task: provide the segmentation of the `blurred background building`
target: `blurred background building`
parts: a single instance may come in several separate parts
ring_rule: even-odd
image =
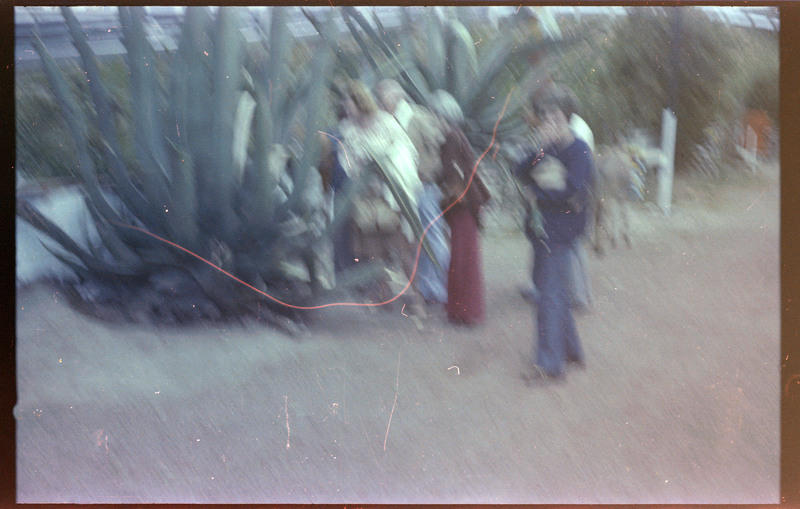
[[[57,7],[32,6],[28,7],[15,7],[15,64],[23,67],[39,60],[32,46],[34,27],[38,21],[41,37],[55,58],[77,58],[78,54],[72,44],[63,16]],[[78,6],[73,8],[87,33],[93,50],[99,55],[116,55],[126,53],[120,40],[121,35],[116,7],[100,6]],[[701,6],[702,10],[711,21],[745,27],[777,32],[779,28],[779,11],[778,7]],[[175,49],[185,7],[159,6],[150,6],[145,8],[151,21],[149,38],[156,50]],[[631,8],[616,6],[550,6],[535,8],[538,16],[544,18],[543,26],[550,29],[550,37],[557,37],[558,27],[563,21],[598,16],[625,16]],[[519,13],[521,9],[530,10],[534,7],[491,6],[470,7],[467,15],[487,22],[496,27],[504,20]],[[376,6],[359,8],[366,14],[377,13],[386,28],[399,26],[399,9],[410,9],[415,13],[435,13],[442,8],[434,7],[391,7]],[[241,29],[250,40],[258,38],[256,25],[269,17],[269,7],[245,7],[253,14],[248,18],[248,24]],[[288,26],[294,36],[309,37],[316,35],[316,31],[297,7]],[[311,12],[324,10],[330,7],[308,7]],[[666,14],[672,8],[660,8]],[[343,21],[340,29],[346,30]]]

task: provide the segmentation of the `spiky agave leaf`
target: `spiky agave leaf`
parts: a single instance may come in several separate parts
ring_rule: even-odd
[[[282,110],[273,112],[273,118],[282,119],[274,133],[275,136],[274,143],[289,147],[295,139],[296,135],[295,129],[302,115],[306,108],[306,96],[311,93],[311,89],[320,78],[305,71],[301,76],[296,77],[296,81],[293,85],[284,98],[284,104]]]
[[[208,168],[212,163],[211,133],[209,127],[211,120],[211,111],[208,105],[211,100],[210,59],[206,53],[212,43],[208,35],[212,17],[206,8],[188,7],[185,14],[177,51],[172,54],[170,81],[170,97],[167,120],[169,125],[165,135],[170,148],[170,164],[172,169],[170,191],[175,207],[170,213],[174,226],[183,225],[178,228],[172,227],[175,238],[189,249],[196,251],[201,248],[201,236],[200,220],[202,207],[197,175],[200,168]]]
[[[404,81],[406,90],[414,101],[420,103],[425,103],[426,100],[420,88],[414,81],[412,77],[408,72],[393,47],[386,43],[378,34],[366,19],[355,7],[349,6],[343,8],[343,12],[355,19],[361,28],[378,46],[383,52],[385,56],[397,69],[399,77]]]
[[[190,166],[193,160],[187,138],[200,131],[187,120],[187,115],[192,115],[192,105],[185,102],[191,84],[182,83],[175,77],[181,72],[192,75],[193,80],[202,84],[202,63],[187,56],[185,39],[197,35],[197,25],[203,26],[203,18],[197,10],[187,14],[188,23],[181,49],[171,56],[173,72],[170,90],[174,99],[166,104],[160,98],[158,59],[146,35],[143,8],[119,7],[119,13],[128,55],[128,64],[131,76],[131,95],[137,107],[134,117],[135,140],[138,146],[137,156],[149,207],[136,215],[149,228],[178,242],[190,249],[198,250],[197,205],[194,168]],[[170,259],[170,254],[163,245],[152,240],[141,255],[158,261],[160,255]],[[208,124],[203,122],[203,132]],[[194,145],[207,146],[202,143]]]
[[[371,53],[370,49],[367,45],[356,26],[352,21],[348,10],[344,9],[342,14],[346,25],[354,39],[362,51],[363,55],[367,60],[372,69],[378,71],[378,65]]]
[[[421,53],[422,58],[416,59],[416,65],[426,80],[430,90],[446,89],[446,63],[447,55],[445,39],[444,40],[445,27],[441,19],[435,15],[425,16],[424,25],[423,41],[424,47]]]
[[[156,72],[157,68],[155,52],[146,38],[142,18],[144,14],[142,9],[136,9],[120,7],[119,12],[123,35],[123,42],[126,47],[131,83],[132,102],[138,112],[133,116],[136,150],[139,161],[139,170],[143,183],[142,188],[149,204],[147,223],[154,226],[158,225],[160,230],[165,231],[166,216],[154,213],[159,207],[171,208],[172,204],[167,191],[167,184],[169,175],[165,173],[167,167],[166,154],[161,133],[161,124],[158,119],[159,104],[157,98]]]
[[[234,129],[232,141],[233,149],[232,155],[233,165],[232,169],[238,180],[242,180],[245,164],[247,160],[247,151],[250,140],[252,129],[252,124],[255,113],[256,101],[248,91],[241,91],[234,119]]]
[[[520,79],[514,85],[512,89],[501,95],[502,90],[498,90],[498,95],[493,97],[480,111],[476,112],[472,118],[476,122],[480,132],[491,135],[499,118],[501,123],[509,118],[525,104],[529,93],[542,85],[540,80],[542,69],[541,65],[531,69]],[[510,92],[509,100],[506,106],[505,100]],[[506,112],[502,118],[500,116],[504,109]]]
[[[193,157],[187,148],[187,144],[181,140],[177,145],[170,140],[169,144],[171,149],[170,156],[173,173],[169,187],[169,191],[175,208],[166,213],[171,214],[172,233],[176,242],[189,249],[195,251],[199,250],[200,230],[198,223],[198,202]]]
[[[253,158],[246,171],[244,184],[252,187],[242,189],[243,203],[242,213],[248,215],[263,213],[269,221],[253,220],[243,233],[251,253],[248,257],[250,266],[257,265],[258,276],[272,288],[275,281],[290,281],[298,278],[298,274],[311,274],[313,286],[314,270],[313,260],[321,232],[313,226],[322,204],[310,202],[308,194],[314,187],[309,179],[318,178],[316,168],[321,150],[320,139],[316,132],[323,129],[320,113],[328,94],[327,82],[319,77],[326,76],[330,67],[331,55],[326,51],[315,51],[310,65],[300,69],[292,91],[285,90],[279,100],[274,94],[267,74],[256,73],[262,80],[255,79],[252,88],[255,95],[255,108],[252,126],[253,138],[252,152]],[[332,32],[334,18],[330,14],[321,29],[325,32]],[[300,292],[294,298],[304,302],[309,296]],[[280,101],[282,108],[274,108],[275,101]],[[296,145],[290,151],[284,143]],[[288,49],[293,46],[284,42],[282,47]]]
[[[388,32],[382,25],[376,12],[373,15],[375,23],[380,29],[379,33],[389,47],[398,47],[397,55],[399,60],[403,65],[408,75],[419,89],[422,96],[420,104],[428,105],[428,98],[433,90],[425,76],[421,73],[419,68],[416,64],[416,59],[412,34],[416,33],[416,28],[408,9],[400,9],[401,17],[401,28],[400,33],[407,34],[408,40],[395,43]],[[402,76],[398,74],[394,75],[388,75],[385,73],[382,75],[402,81]]]
[[[74,272],[80,279],[89,279],[93,276],[92,272],[81,263],[75,260],[75,257],[71,257],[63,252],[48,245],[44,242],[40,241],[40,243],[44,249],[48,252],[55,258]]]
[[[409,90],[409,95],[417,102],[421,104],[427,104],[427,98],[430,94],[430,90],[424,77],[413,64],[414,58],[412,43],[394,43],[386,28],[382,24],[378,15],[373,11],[372,21],[377,28],[372,33],[381,40],[380,46],[384,48],[391,48],[391,57],[378,60],[373,59],[371,53],[375,46],[370,46],[356,27],[345,10],[342,14],[347,21],[347,25],[357,43],[369,60],[371,72],[365,72],[361,79],[367,83],[374,83],[383,78],[391,78],[405,83],[405,88]],[[402,13],[408,9],[401,9]],[[366,19],[361,22],[366,24]]]
[[[35,34],[33,44],[42,59],[47,77],[53,91],[57,98],[66,121],[70,128],[70,132],[78,157],[78,168],[80,177],[93,201],[97,204],[102,213],[117,220],[121,219],[116,211],[110,205],[102,194],[92,158],[89,153],[88,142],[88,127],[87,120],[70,93],[67,86],[62,73],[37,34]]]
[[[465,114],[469,115],[478,110],[497,89],[497,84],[505,78],[513,82],[518,80],[521,73],[515,73],[510,70],[519,69],[526,69],[528,65],[528,54],[539,46],[539,41],[531,34],[523,41],[518,41],[511,38],[499,37],[485,42],[485,49],[480,55],[477,74],[477,80],[465,96],[463,105]],[[509,77],[504,76],[509,72],[513,74]]]
[[[34,44],[44,63],[45,71],[54,93],[58,100],[65,118],[71,126],[70,133],[75,144],[79,163],[78,167],[80,180],[97,212],[106,220],[117,227],[125,221],[120,212],[110,205],[100,187],[94,164],[88,150],[88,124],[85,116],[75,103],[74,99],[68,90],[62,73],[37,34]],[[118,227],[113,234],[127,242],[139,243],[141,245],[153,245],[153,240],[122,229]],[[94,55],[90,53],[86,55],[89,60]],[[44,228],[45,233],[51,233]]]
[[[85,67],[90,94],[94,105],[98,130],[103,139],[101,145],[109,171],[119,191],[120,197],[128,208],[140,214],[146,213],[147,207],[142,205],[147,199],[132,182],[130,174],[121,156],[121,148],[118,135],[114,124],[109,95],[101,77],[96,58],[88,43],[86,35],[82,31],[77,19],[71,9],[63,8],[61,10]]]
[[[103,247],[107,249],[115,259],[126,265],[133,267],[141,268],[142,264],[139,255],[122,239],[117,234],[118,226],[108,223],[99,212],[94,204],[91,200],[85,200],[87,208],[92,216],[94,224],[101,239]],[[99,249],[97,253],[93,253],[96,258],[100,256]]]
[[[185,13],[178,48],[174,55],[171,74],[172,106],[171,112],[175,125],[169,136],[180,157],[181,163],[190,162],[190,167],[180,164],[175,166],[175,171],[185,172],[185,180],[193,182],[194,194],[184,188],[182,203],[191,209],[186,212],[195,214],[197,227],[201,231],[214,231],[214,216],[218,203],[208,198],[213,197],[216,166],[214,150],[214,133],[211,128],[214,121],[214,110],[211,106],[214,100],[212,80],[212,67],[215,63],[211,52],[214,42],[212,36],[214,21],[207,7],[188,7]],[[205,243],[207,235],[198,233],[196,248]]]
[[[246,217],[242,220],[250,226],[251,234],[257,237],[263,235],[262,228],[253,226],[267,225],[272,223],[274,219],[275,209],[272,198],[273,192],[277,185],[279,172],[273,169],[273,165],[275,146],[272,140],[273,125],[272,116],[267,94],[258,83],[254,88],[255,109],[253,113],[253,124],[252,129],[253,141],[252,160],[245,167],[242,183],[242,212]],[[261,217],[261,222],[255,219]]]
[[[317,132],[325,128],[321,114],[328,95],[328,82],[320,78],[327,75],[332,65],[329,51],[316,51],[302,81],[302,86],[305,91],[302,96],[294,97],[290,106],[283,111],[289,117],[283,119],[283,129],[289,133],[293,133],[295,126],[295,112],[305,114],[296,120],[300,123],[299,137],[293,136],[300,144],[300,149],[297,157],[290,160],[292,164],[292,190],[286,201],[279,206],[278,217],[285,218],[288,213],[302,211],[306,206],[303,195],[308,185],[308,180],[312,175],[316,176],[316,170],[321,153],[321,142]],[[334,30],[334,18],[331,12],[320,27],[324,34],[332,34]]]
[[[340,44],[335,37],[335,34],[329,33],[323,28],[323,24],[307,9],[301,7],[301,11],[320,35],[327,43],[341,64],[343,69],[350,79],[357,79],[359,75],[359,71],[354,65],[353,60],[346,55]]]
[[[252,182],[248,182],[248,189],[256,188],[259,195],[264,196],[268,193],[264,187],[265,179],[261,177],[266,175],[268,166],[268,156],[275,137],[274,133],[273,116],[274,118],[271,82],[268,72],[270,67],[265,63],[261,63],[252,67],[249,73],[245,70],[250,79],[246,80],[247,88],[255,102],[252,131],[253,141],[253,161]],[[283,100],[276,97],[276,101]],[[246,173],[245,179],[249,178]]]
[[[289,30],[288,15],[289,7],[281,7],[275,6],[270,11],[269,50],[269,64],[263,68],[263,73],[260,77],[262,83],[266,84],[268,88],[269,103],[273,117],[279,118],[283,116],[286,100],[292,90],[290,81],[291,71],[289,64],[289,59],[291,55],[292,46],[295,42]]]
[[[234,212],[233,203],[236,184],[235,175],[230,170],[233,166],[233,137],[236,108],[241,88],[242,76],[240,70],[243,60],[243,42],[238,23],[238,8],[223,7],[218,10],[215,23],[214,44],[212,51],[212,94],[210,107],[212,111],[212,149],[211,166],[202,169],[198,175],[202,205],[208,212],[206,219],[215,231],[228,243],[233,243],[240,224]]]
[[[76,257],[89,271],[107,277],[111,277],[119,275],[136,275],[141,273],[141,265],[137,263],[129,264],[124,264],[118,260],[113,265],[98,257],[94,256],[79,245],[62,229],[25,200],[17,201],[16,211],[17,215],[37,229],[47,235],[68,252]]]
[[[316,168],[321,152],[321,143],[317,131],[324,128],[319,112],[323,109],[323,102],[327,97],[327,85],[325,81],[317,78],[313,80],[311,86],[304,102],[305,113],[304,126],[302,131],[305,135],[302,144],[301,154],[293,180],[294,188],[292,194],[287,201],[288,209],[296,210],[301,204],[302,194],[308,185],[308,180],[312,174],[316,175]],[[327,52],[319,51],[315,57],[311,67],[312,71],[311,75],[318,77],[326,75],[330,66],[330,59]]]
[[[450,91],[459,104],[464,104],[477,79],[478,62],[475,47],[471,36],[465,26],[458,21],[453,20],[448,24],[447,37],[446,89]]]

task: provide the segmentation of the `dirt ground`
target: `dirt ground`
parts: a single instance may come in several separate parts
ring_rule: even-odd
[[[17,472],[19,502],[491,503],[777,503],[779,495],[779,169],[772,164],[756,176],[742,175],[721,183],[677,180],[671,218],[643,206],[636,209],[633,248],[613,251],[603,258],[589,257],[596,309],[576,319],[588,362],[585,370],[569,370],[565,384],[531,389],[518,374],[533,345],[534,312],[516,290],[527,274],[531,249],[519,231],[487,231],[483,243],[489,322],[479,329],[465,329],[448,324],[436,308],[420,333],[400,309],[371,312],[362,308],[332,308],[319,313],[307,338],[290,339],[259,323],[178,329],[106,324],[75,313],[55,291],[39,284],[17,294]]]

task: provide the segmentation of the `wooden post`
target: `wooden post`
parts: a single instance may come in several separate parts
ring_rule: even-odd
[[[671,198],[674,170],[674,166],[676,139],[677,117],[669,108],[664,108],[662,116],[661,141],[661,149],[663,156],[659,165],[657,177],[658,182],[657,199],[657,204],[666,215],[671,215]]]

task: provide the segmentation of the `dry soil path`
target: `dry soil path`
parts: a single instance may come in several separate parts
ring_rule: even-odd
[[[447,324],[436,309],[421,334],[400,311],[368,313],[362,309],[330,309],[319,315],[308,338],[289,339],[258,323],[180,329],[103,324],[74,312],[55,291],[39,285],[19,293],[17,301],[18,404],[15,410],[18,444],[18,496],[20,502],[228,502],[351,503],[355,502],[482,503],[776,503],[779,495],[779,193],[777,169],[719,184],[676,182],[674,215],[668,219],[642,208],[636,213],[634,247],[589,260],[597,309],[577,319],[588,362],[585,371],[569,371],[566,384],[544,388],[526,388],[517,373],[532,347],[534,314],[515,289],[527,275],[529,247],[520,233],[489,232],[483,241],[489,317],[484,328],[464,329]]]

